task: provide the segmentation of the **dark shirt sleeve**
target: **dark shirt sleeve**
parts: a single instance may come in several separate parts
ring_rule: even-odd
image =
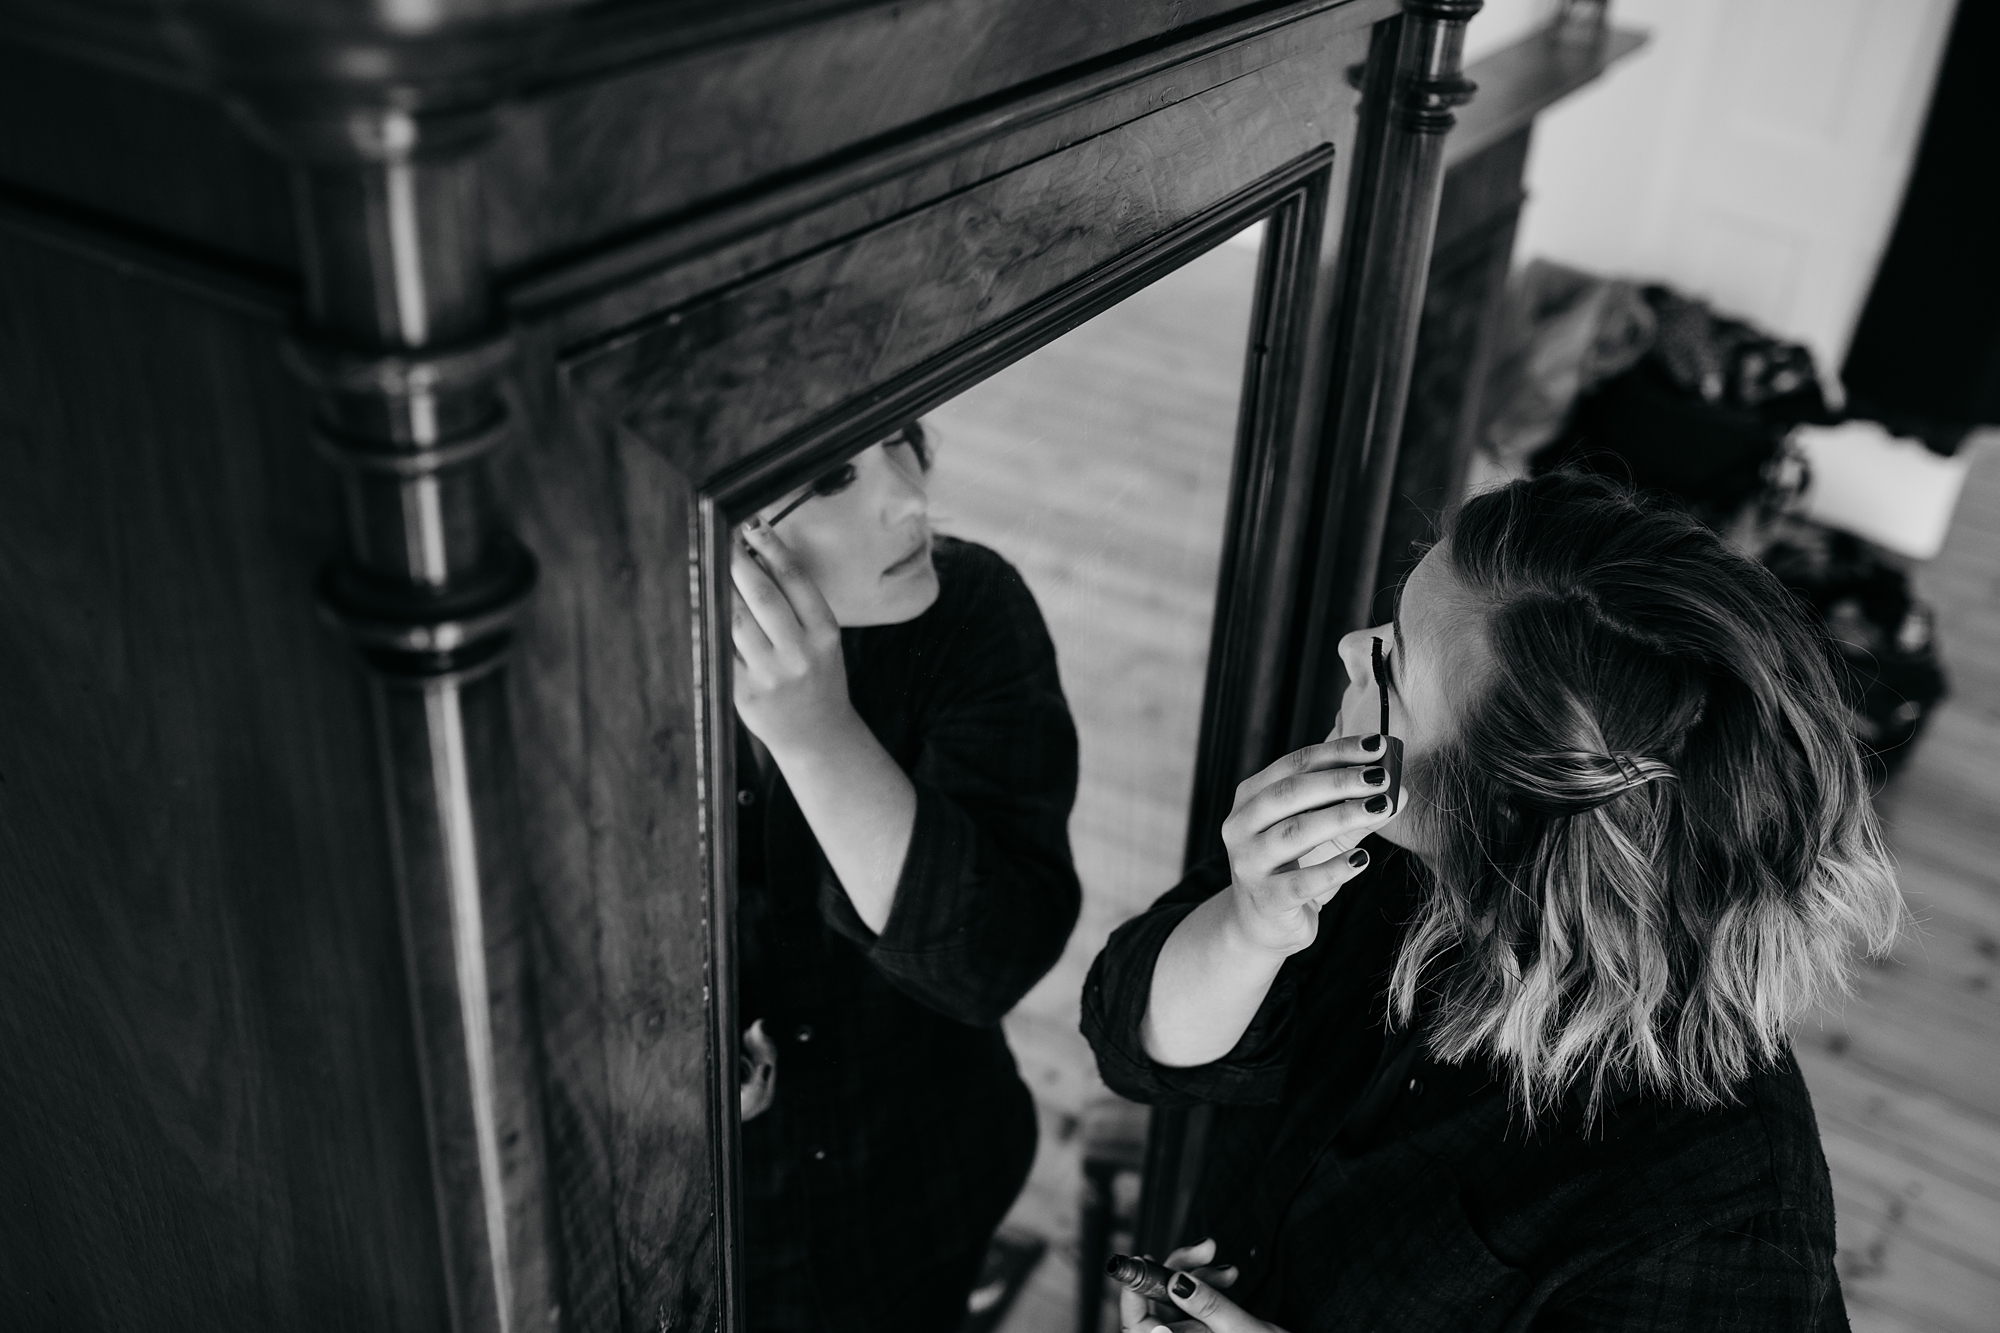
[[[1099,1070],[1109,1088],[1132,1101],[1164,1106],[1197,1104],[1267,1105],[1277,1103],[1285,1081],[1298,988],[1318,956],[1319,942],[1288,959],[1238,1044],[1221,1059],[1206,1065],[1178,1069],[1156,1063],[1143,1050],[1139,1029],[1149,1004],[1155,962],[1167,938],[1188,914],[1230,883],[1226,857],[1220,854],[1195,866],[1176,887],[1156,901],[1147,912],[1116,929],[1089,971],[1082,998],[1082,1031],[1095,1052]]]
[[[936,691],[923,710],[921,747],[911,775],[918,801],[914,829],[888,920],[879,936],[861,921],[829,870],[822,880],[821,910],[833,929],[859,945],[892,986],[939,1013],[970,1025],[995,1025],[1057,961],[1077,920],[1081,897],[1066,828],[1078,783],[1077,739],[1047,632],[1032,595],[1011,567],[990,556],[994,566],[977,583],[964,626],[940,652]]]
[[[1677,1333],[1754,1329],[1780,1333],[1846,1333],[1848,1325],[1832,1259],[1830,1237],[1819,1237],[1803,1212],[1785,1207],[1700,1231],[1688,1239],[1650,1251],[1568,1299],[1559,1298],[1533,1326],[1537,1333],[1582,1333],[1586,1330],[1672,1330]]]

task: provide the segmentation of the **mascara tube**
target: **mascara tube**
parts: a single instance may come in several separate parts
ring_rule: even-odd
[[[1168,1299],[1168,1284],[1175,1275],[1173,1271],[1154,1261],[1140,1257],[1114,1253],[1106,1262],[1106,1275],[1144,1298]]]
[[[1389,735],[1389,689],[1382,640],[1377,637],[1372,639],[1372,668],[1380,702],[1380,731],[1384,744],[1384,752],[1380,761],[1387,773],[1387,791],[1392,811],[1400,809],[1400,789],[1405,745],[1401,738]]]

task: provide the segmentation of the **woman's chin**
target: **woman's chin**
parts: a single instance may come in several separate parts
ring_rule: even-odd
[[[881,582],[867,596],[844,600],[834,606],[837,621],[844,629],[900,624],[916,619],[934,604],[941,590],[934,565],[927,558],[917,567]]]

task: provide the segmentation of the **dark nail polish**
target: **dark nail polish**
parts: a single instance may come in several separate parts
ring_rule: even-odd
[[[1381,751],[1383,744],[1383,737],[1379,735],[1370,735],[1362,739],[1361,745],[1364,750],[1371,753]]]
[[[1385,769],[1379,766],[1366,769],[1361,776],[1365,784],[1373,786],[1380,786],[1386,782],[1387,774]]]
[[[1369,859],[1369,853],[1364,849],[1357,849],[1347,858],[1350,866],[1357,869],[1364,867]]]
[[[1176,1276],[1171,1285],[1172,1292],[1177,1297],[1184,1299],[1191,1297],[1196,1291],[1196,1285],[1193,1279],[1183,1273]]]
[[[1378,814],[1387,810],[1389,806],[1389,800],[1385,793],[1369,798],[1364,804],[1364,810],[1371,814]]]

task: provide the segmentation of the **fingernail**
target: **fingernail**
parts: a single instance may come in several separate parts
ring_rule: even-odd
[[[1373,814],[1378,814],[1387,810],[1390,803],[1386,794],[1380,794],[1368,799],[1364,804],[1364,811]]]
[[[1176,1276],[1171,1285],[1172,1293],[1183,1300],[1195,1294],[1196,1284],[1192,1278],[1183,1273]]]
[[[1357,849],[1349,856],[1348,861],[1351,867],[1358,869],[1366,865],[1369,859],[1369,853],[1364,849]]]
[[[1386,770],[1381,766],[1367,768],[1361,776],[1365,784],[1373,786],[1383,785],[1386,781]]]
[[[1364,737],[1361,742],[1362,749],[1368,752],[1376,752],[1381,750],[1383,745],[1383,738],[1380,734]]]
[[[746,530],[761,533],[767,526],[762,517],[753,515],[745,524]]]

